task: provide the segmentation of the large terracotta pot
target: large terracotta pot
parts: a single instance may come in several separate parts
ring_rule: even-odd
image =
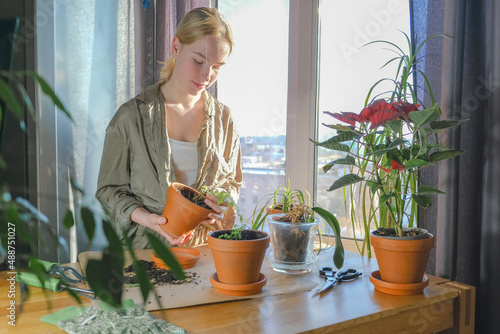
[[[184,234],[191,232],[203,221],[208,218],[208,214],[214,211],[207,207],[203,207],[196,204],[185,196],[186,195],[191,198],[197,195],[202,196],[199,192],[192,188],[174,181],[169,188],[166,204],[162,215],[167,219],[166,224],[161,225],[163,230],[172,237],[177,238]]]
[[[211,232],[208,239],[208,244],[211,250],[218,277],[218,281],[225,284],[245,284],[254,283],[259,280],[260,273],[266,250],[269,245],[270,236],[266,232],[254,230],[242,230],[242,236],[250,240],[234,240],[220,239],[217,237],[231,230],[220,230]]]
[[[397,238],[399,237],[385,237],[377,236],[373,230],[370,234],[370,239],[378,264],[380,273],[380,277],[383,281],[391,283],[401,283],[405,284],[420,283],[424,281],[424,275],[431,249],[434,247],[434,239],[433,235],[424,230],[427,233],[419,237],[421,239],[413,239],[410,237]]]

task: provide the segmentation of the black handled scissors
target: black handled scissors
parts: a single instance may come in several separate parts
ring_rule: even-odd
[[[336,275],[336,271],[329,267],[322,267],[319,272],[320,276],[325,278],[326,282],[320,290],[315,293],[320,294],[330,288],[334,285],[343,281],[349,281],[353,280],[362,275],[362,272],[358,271],[354,269],[348,269],[341,271]]]

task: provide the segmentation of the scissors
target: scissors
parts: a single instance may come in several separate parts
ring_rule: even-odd
[[[331,267],[322,267],[319,271],[320,276],[325,278],[326,282],[320,290],[315,293],[320,294],[330,288],[334,285],[339,283],[343,281],[349,281],[353,280],[362,275],[362,272],[358,271],[354,269],[348,269],[341,271],[336,275],[336,271]]]

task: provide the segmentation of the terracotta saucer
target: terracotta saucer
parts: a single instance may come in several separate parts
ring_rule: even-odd
[[[175,257],[183,269],[188,269],[194,267],[200,258],[200,253],[198,250],[191,248],[177,247],[168,248]],[[158,267],[165,269],[170,269],[161,259],[154,254],[152,254],[152,259]]]
[[[267,282],[267,277],[262,273],[260,273],[258,281],[256,283],[244,284],[228,284],[219,282],[217,274],[215,271],[210,277],[210,282],[214,287],[216,291],[222,294],[233,296],[244,296],[256,294],[260,292],[262,288]]]
[[[396,295],[414,295],[420,294],[424,291],[422,290],[430,283],[428,278],[425,274],[422,281],[423,282],[406,284],[400,283],[394,283],[383,281],[380,276],[380,272],[378,270],[371,273],[369,279],[373,284],[376,290],[387,294]]]

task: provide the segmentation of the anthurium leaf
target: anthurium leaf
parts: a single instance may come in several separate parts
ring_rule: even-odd
[[[429,124],[431,129],[436,131],[445,129],[453,127],[460,125],[465,122],[469,120],[467,119],[463,119],[461,120],[446,120],[436,121],[432,122]]]
[[[339,143],[328,143],[328,141],[324,141],[326,142],[318,143],[314,143],[318,146],[324,147],[328,149],[337,151],[349,153],[350,151],[350,147],[347,145]]]
[[[429,157],[429,161],[433,163],[443,160],[458,156],[464,153],[466,151],[460,150],[445,150],[443,151],[435,152],[430,155]]]
[[[352,132],[354,131],[354,127],[350,126],[335,124],[328,124],[322,123],[324,126],[338,131],[339,132]]]
[[[348,174],[343,176],[334,182],[330,188],[326,191],[332,191],[358,182],[364,179],[355,174]]]
[[[338,221],[333,214],[322,208],[318,207],[313,207],[312,210],[322,217],[328,224],[332,229],[334,231],[336,244],[334,253],[333,257],[333,261],[335,265],[338,269],[342,268],[344,262],[344,258],[345,254],[343,245],[342,243],[340,227]]]
[[[345,152],[349,152],[350,149],[348,145],[342,144],[341,143],[341,142],[353,140],[354,136],[354,132],[344,132],[335,136],[334,136],[323,142],[315,142],[315,145],[323,147],[334,150]]]
[[[91,210],[87,207],[82,207],[81,210],[81,215],[85,231],[87,235],[89,242],[93,240],[95,232],[96,226],[94,216]]]
[[[323,166],[323,168],[322,168],[325,173],[329,171],[334,165],[355,165],[355,161],[354,157],[350,156],[346,156],[346,157],[334,160]]]
[[[405,142],[404,140],[400,138],[396,138],[393,142],[391,142],[389,146],[385,148],[374,151],[372,153],[374,156],[379,157],[388,152],[404,144]]]
[[[396,133],[400,133],[402,128],[402,121],[400,120],[394,120],[396,121],[391,121],[386,123],[384,126],[390,129],[391,132]]]
[[[373,194],[377,192],[381,187],[377,182],[373,181],[366,180],[366,184],[370,189]]]
[[[393,197],[393,196],[392,192],[391,194],[386,194],[379,197],[379,205],[381,206],[386,202]]]
[[[436,104],[426,109],[414,111],[410,112],[409,115],[410,119],[414,122],[417,127],[419,127],[425,124],[429,123],[438,119],[441,114],[439,107]]]
[[[436,149],[443,150],[447,150],[448,148],[444,146],[437,143],[434,143],[430,142],[426,144],[429,149]]]
[[[432,198],[430,196],[415,194],[413,194],[412,197],[413,200],[420,206],[424,208],[427,208],[431,206],[433,202]]]
[[[430,186],[424,185],[419,185],[418,190],[418,195],[433,194],[445,194],[445,192],[441,191],[440,190]]]
[[[406,162],[405,167],[407,169],[411,169],[415,168],[424,167],[430,165],[430,163],[424,160],[420,159],[411,159]]]
[[[425,129],[421,127],[422,128],[418,128],[420,143],[420,149],[417,156],[419,156],[426,155],[428,151],[427,144],[427,135]]]
[[[74,224],[74,218],[73,214],[71,210],[67,210],[67,211],[64,218],[63,223],[64,227],[68,229],[70,229]]]
[[[175,276],[183,281],[186,277],[180,265],[176,259],[170,251],[165,245],[162,241],[152,234],[148,233],[147,234],[148,239],[152,248],[160,259],[162,259],[168,267],[170,267]]]

